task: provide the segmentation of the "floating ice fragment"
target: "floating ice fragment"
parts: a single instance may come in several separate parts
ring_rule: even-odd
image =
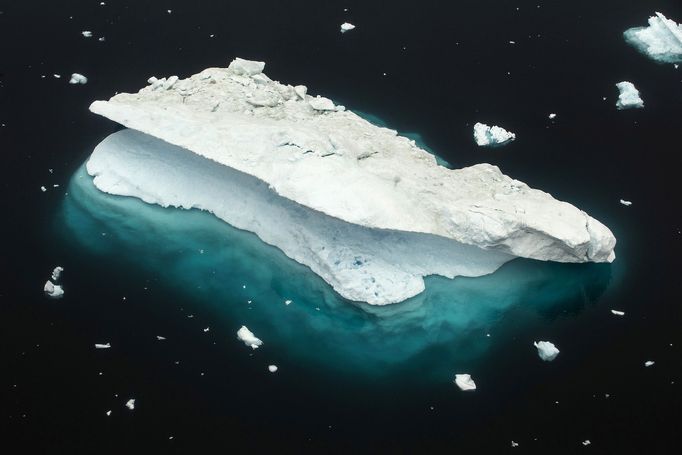
[[[58,266],[54,268],[51,276],[52,280],[56,281],[59,280],[61,273],[65,270],[62,268],[64,267]]]
[[[44,286],[44,291],[47,296],[54,299],[58,299],[63,297],[64,293],[63,288],[59,285],[57,285],[48,280]]]
[[[555,359],[558,355],[560,351],[556,347],[553,343],[546,341],[540,341],[538,342],[534,342],[534,346],[537,348],[539,357],[544,361],[551,361]]]
[[[46,192],[47,190],[48,189],[44,186],[41,186],[40,188],[42,192]]]
[[[319,111],[331,111],[335,110],[335,106],[333,102],[329,99],[318,95],[318,96],[309,100],[309,103],[312,108]]]
[[[111,344],[109,343],[102,344],[98,343],[96,343],[95,346],[96,349],[107,349],[111,348]]]
[[[166,338],[162,336],[158,336],[157,334],[156,339],[160,341],[166,340]]]
[[[278,369],[279,368],[275,365],[270,365],[269,364],[268,369],[271,373],[275,373]]]
[[[654,365],[656,363],[653,361],[649,360],[644,363],[645,367],[649,367]]]
[[[630,28],[623,33],[625,40],[644,54],[657,61],[668,63],[677,63],[682,62],[682,24],[679,24],[672,20],[667,18],[662,14],[656,11],[655,16],[651,16],[648,20],[649,26]]]
[[[135,409],[135,399],[129,399],[126,403],[125,405],[128,409],[133,410]]]
[[[70,84],[86,84],[88,81],[87,77],[81,74],[77,73],[73,73],[69,81]]]
[[[292,300],[285,300],[285,305],[290,305],[292,302]]]
[[[550,113],[548,117],[549,119],[553,119],[557,117],[557,114],[555,113]]]
[[[92,32],[90,31],[82,31],[82,36],[88,38],[92,37]]]
[[[208,327],[207,327],[203,329],[203,332],[209,332],[210,328]]]
[[[256,337],[246,326],[242,326],[237,333],[237,337],[247,345],[251,347],[252,349],[256,349],[263,344],[262,340]]]
[[[611,313],[618,316],[623,316],[626,314],[622,311],[616,310],[614,310],[612,308]]]
[[[479,122],[474,125],[474,138],[478,146],[489,146],[502,145],[515,140],[515,134],[497,126],[489,126]]]
[[[100,42],[104,42],[106,40],[105,37],[101,36],[103,37],[99,37],[98,40]]]
[[[582,445],[584,446],[588,446],[592,443],[591,442],[590,440],[586,440],[582,442]]]
[[[639,94],[639,92],[636,88],[633,83],[627,81],[623,81],[616,84],[616,86],[619,90],[619,96],[616,105],[619,110],[634,108],[644,108],[644,103]]]
[[[357,28],[352,24],[347,22],[344,22],[340,27],[340,32],[343,33],[347,33],[345,32],[355,29],[353,28]]]
[[[511,447],[514,448],[519,446],[519,444],[512,440],[511,443]]]
[[[632,202],[627,200],[620,199],[619,203],[625,206],[631,206],[632,204]]]
[[[476,390],[476,385],[474,381],[469,374],[456,374],[454,382],[461,390],[466,391],[471,391]]]

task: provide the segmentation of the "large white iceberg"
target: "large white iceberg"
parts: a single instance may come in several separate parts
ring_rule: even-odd
[[[453,171],[438,165],[434,157],[391,129],[377,127],[348,110],[319,109],[319,101],[300,88],[275,82],[262,74],[263,62],[235,61],[227,68],[209,68],[166,89],[152,85],[135,94],[120,94],[107,101],[95,101],[89,109],[137,131],[125,130],[112,134],[96,147],[86,166],[98,189],[112,194],[137,197],[151,204],[206,210],[238,228],[256,233],[260,238],[311,269],[347,299],[377,304],[397,303],[424,290],[423,277],[435,274],[449,277],[486,275],[515,257],[564,262],[612,262],[616,240],[608,228],[575,207],[502,174],[496,166],[481,164]]]
[[[474,138],[478,146],[496,146],[503,145],[514,140],[517,135],[498,126],[489,126],[479,122],[474,125]]]
[[[672,20],[667,18],[662,14],[656,11],[655,16],[651,16],[648,20],[649,26],[630,28],[624,32],[624,37],[627,42],[635,47],[641,52],[653,59],[661,62],[670,63],[678,63],[682,62],[682,24],[679,24]]]
[[[616,105],[619,110],[634,108],[644,108],[644,103],[640,96],[639,92],[636,88],[633,83],[627,81],[623,81],[615,84],[619,91],[619,96]]]

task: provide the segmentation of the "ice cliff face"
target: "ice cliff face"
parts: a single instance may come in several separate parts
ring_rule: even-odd
[[[651,16],[648,20],[649,26],[630,28],[624,32],[624,37],[627,42],[649,57],[660,62],[671,63],[678,63],[682,62],[682,24],[679,24],[672,20],[666,18],[663,14],[656,12],[656,16]]]
[[[98,188],[105,192],[138,197],[151,203],[207,210],[237,227],[251,231],[316,272],[345,297],[377,304],[399,302],[424,290],[423,277],[430,274],[479,276],[493,271],[516,256],[564,262],[613,261],[615,240],[608,228],[575,207],[502,174],[498,168],[485,163],[453,171],[437,165],[434,157],[392,130],[377,127],[325,98],[308,96],[306,87],[280,84],[263,74],[264,63],[237,59],[227,68],[210,68],[185,80],[157,79],[136,94],[120,94],[107,101],[94,101],[90,110],[146,135],[125,131],[111,136],[96,149],[87,166]]]

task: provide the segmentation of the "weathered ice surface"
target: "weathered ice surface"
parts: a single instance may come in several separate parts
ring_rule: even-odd
[[[490,273],[515,256],[564,262],[613,261],[615,240],[608,228],[575,207],[502,174],[498,168],[485,163],[454,171],[438,165],[434,157],[391,129],[377,127],[325,98],[310,96],[306,87],[280,84],[262,73],[264,63],[236,60],[227,68],[212,68],[170,85],[155,79],[137,94],[120,94],[107,101],[94,101],[91,110],[147,135],[126,131],[114,134],[97,147],[86,167],[98,188],[108,193],[134,196],[157,205],[207,209],[234,226],[251,231],[316,272],[345,297],[377,304],[397,302],[423,291],[423,275],[474,276]],[[251,206],[237,200],[240,192],[250,193]],[[276,206],[279,219],[265,213]],[[398,269],[401,274],[388,279]]]
[[[679,24],[672,20],[667,18],[662,14],[656,11],[655,16],[652,16],[648,19],[649,27],[637,27],[628,29],[624,33],[625,40],[640,51],[654,60],[666,63],[678,63],[682,62],[682,24]]]

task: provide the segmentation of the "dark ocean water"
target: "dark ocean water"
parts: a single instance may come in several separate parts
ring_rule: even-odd
[[[678,453],[682,417],[680,393],[681,300],[680,133],[682,125],[682,70],[650,61],[623,42],[623,30],[644,25],[655,10],[682,21],[680,1],[617,1],[309,2],[237,2],[81,1],[0,3],[0,151],[2,155],[2,285],[0,291],[0,433],[8,453],[196,452],[200,451],[443,452],[470,449],[475,453]],[[456,167],[490,161],[507,174],[580,207],[610,227],[618,239],[614,264],[564,265],[515,260],[491,276],[474,279],[428,279],[424,296],[382,310],[341,301],[319,278],[249,234],[231,228],[205,214],[149,207],[139,201],[98,195],[80,169],[95,145],[118,126],[87,111],[90,101],[141,88],[149,76],[190,75],[210,66],[226,66],[235,56],[266,61],[266,74],[285,83],[300,83],[353,109],[371,114],[403,133],[418,133],[425,145]],[[517,141],[501,149],[477,149],[470,134],[475,121],[501,125],[517,133]],[[616,81],[630,80],[641,90],[646,109],[616,111]],[[55,265],[64,265],[65,299],[53,302],[43,297],[42,286]],[[562,354],[552,363],[539,361],[531,342],[540,339],[555,341]],[[234,337],[245,323],[266,343],[253,353]],[[479,390],[464,394],[450,382],[456,372],[471,372]],[[72,86],[66,82],[73,71],[90,77],[87,86]],[[358,27],[343,36],[337,29],[346,20]],[[93,344],[110,341],[113,349],[95,351]],[[123,407],[129,397],[138,400],[134,412]],[[280,366],[276,375],[266,371],[270,363]],[[612,316],[610,309],[624,310],[625,317]]]

